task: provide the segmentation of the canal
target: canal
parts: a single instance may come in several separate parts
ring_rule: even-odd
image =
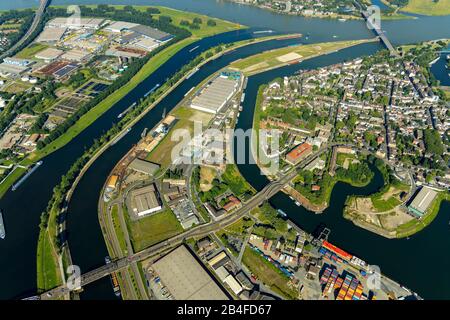
[[[117,115],[142,96],[157,83],[162,83],[199,51],[188,53],[190,49],[198,45],[202,51],[219,43],[225,43],[253,37],[252,31],[240,31],[205,39],[186,48],[174,56],[165,64],[67,145],[44,159],[44,164],[15,192],[9,191],[0,201],[0,206],[3,210],[8,234],[6,241],[0,241],[0,299],[8,299],[33,294],[36,289],[36,250],[40,214],[45,208],[54,187],[73,162],[88,146],[117,120]],[[326,223],[332,230],[331,241],[373,264],[379,264],[384,273],[405,284],[426,298],[450,298],[449,257],[441,253],[449,251],[449,230],[448,221],[449,203],[444,204],[438,217],[429,227],[409,240],[388,241],[356,227],[342,218],[342,205],[346,194],[363,193],[369,189],[353,189],[346,185],[338,184],[332,196],[333,205],[323,215],[316,216],[298,207],[280,193],[271,199],[273,204],[289,214],[291,219],[307,230],[313,229],[320,221]],[[207,65],[170,94],[137,124],[132,131],[100,157],[82,179],[70,203],[68,219],[69,243],[75,263],[85,271],[102,264],[106,249],[98,223],[97,214],[97,203],[100,189],[113,166],[138,139],[143,128],[151,128],[160,120],[164,108],[170,111],[189,89],[219,68],[238,58],[282,45],[293,43],[299,39],[284,42],[274,41],[242,48]],[[312,19],[277,14],[249,6],[214,0],[167,0],[161,1],[129,0],[126,4],[156,4],[205,14],[241,23],[249,26],[286,32],[298,32],[309,35],[305,42],[366,38],[373,36],[362,21],[339,22],[334,20]],[[371,43],[310,60],[290,68],[283,68],[252,77],[248,85],[244,111],[237,124],[243,128],[251,126],[253,115],[253,100],[258,86],[280,76],[292,74],[300,68],[315,68],[374,52],[381,47]],[[413,20],[388,21],[383,26],[394,45],[447,37],[450,24],[450,16],[444,17],[423,17]],[[82,299],[114,298],[108,278],[106,278],[87,287]],[[258,189],[266,182],[255,166],[240,167],[244,176]],[[37,1],[0,2],[0,9],[27,7]],[[72,4],[103,3],[97,0],[79,1],[55,0],[52,4]],[[121,4],[121,0],[109,0],[108,4]]]

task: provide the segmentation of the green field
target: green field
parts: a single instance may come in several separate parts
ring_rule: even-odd
[[[171,155],[173,148],[184,140],[176,140],[172,141],[172,137],[176,131],[184,129],[188,131],[192,137],[194,130],[194,121],[202,122],[204,126],[211,120],[212,116],[206,113],[186,107],[181,107],[174,110],[174,111],[170,113],[178,119],[176,123],[170,130],[170,131],[154,149],[147,155],[146,159],[161,165],[163,169],[173,164]]]
[[[118,205],[114,205],[111,210],[111,213],[112,221],[116,237],[117,237],[120,247],[122,251],[126,255],[128,254],[127,250],[127,246],[125,238],[124,233],[122,230],[118,213]]]
[[[348,47],[364,43],[371,40],[354,40],[350,41],[342,41],[322,43],[304,45],[292,46],[267,51],[235,62],[230,65],[231,67],[242,71],[247,74],[253,74],[262,72],[266,70],[282,66],[287,64],[291,61],[295,61],[302,60]]]
[[[387,192],[380,193],[376,193],[370,196],[374,209],[378,212],[385,212],[391,210],[402,203],[399,195],[403,192],[408,192],[409,186],[396,180],[394,180],[386,191]]]
[[[145,248],[181,233],[183,229],[176,217],[170,210],[165,210],[150,216],[142,218],[136,221],[131,221],[128,216],[127,221],[129,232],[133,247],[135,252],[139,251]]]
[[[403,11],[417,14],[433,16],[450,15],[450,0],[441,0],[437,1],[431,0],[409,0],[409,4],[399,10]]]
[[[172,24],[190,31],[192,35],[196,37],[201,38],[233,30],[244,27],[242,25],[235,23],[191,12],[183,11],[161,6],[151,6],[159,9],[161,13],[157,14],[152,14],[152,17],[167,16],[172,17]],[[201,29],[192,29],[188,27],[179,25],[181,21],[184,20],[192,22],[194,18],[199,18],[202,20]],[[139,10],[145,11],[149,6],[132,6]],[[206,22],[210,19],[216,22],[216,26],[208,26]],[[115,7],[116,9],[120,9],[124,7],[124,5],[110,5],[111,7]],[[95,7],[95,5],[90,5],[90,7]]]
[[[53,288],[59,286],[62,282],[61,276],[59,270],[58,264],[57,257],[51,242],[48,232],[43,233],[41,232],[39,236],[38,246],[37,253],[37,285],[38,291],[45,291]]]
[[[25,48],[18,53],[16,55],[17,58],[27,59],[31,59],[34,58],[35,54],[49,47],[48,45],[39,43],[35,43]]]
[[[260,281],[269,287],[275,292],[288,299],[297,299],[298,293],[294,289],[288,286],[289,279],[283,274],[275,266],[265,259],[259,254],[253,250],[247,247],[242,257],[242,261],[249,269],[258,279]]]
[[[242,176],[235,164],[227,164],[226,169],[222,176],[223,181],[227,184],[232,192],[237,196],[241,197],[245,195],[251,195],[255,194],[255,190]]]

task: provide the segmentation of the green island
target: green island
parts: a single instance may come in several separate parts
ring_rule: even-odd
[[[285,65],[297,63],[306,59],[333,52],[342,49],[364,43],[375,41],[375,39],[366,39],[364,40],[357,40],[341,41],[292,46],[267,51],[232,63],[229,67],[242,71],[245,75],[250,75],[263,72],[271,69],[278,68]]]

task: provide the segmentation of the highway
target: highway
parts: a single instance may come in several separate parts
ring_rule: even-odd
[[[50,4],[51,0],[40,0],[40,5],[37,10],[34,17],[33,21],[30,27],[22,38],[10,48],[6,51],[0,56],[0,60],[3,59],[11,54],[18,48],[24,44],[28,39],[35,31],[41,21],[42,18],[46,8]]]
[[[81,287],[93,282],[138,262],[150,258],[156,259],[172,248],[180,244],[186,239],[193,237],[200,237],[205,236],[212,232],[222,229],[234,223],[250,212],[253,208],[258,207],[277,193],[297,175],[297,170],[303,168],[332,147],[343,144],[337,143],[322,146],[317,152],[310,155],[301,161],[287,172],[283,174],[276,180],[272,181],[250,199],[244,203],[242,207],[237,210],[233,213],[224,216],[216,220],[193,228],[171,238],[149,247],[141,251],[119,259],[83,274],[81,277]],[[42,294],[40,299],[55,299],[66,294],[70,291],[65,284]]]

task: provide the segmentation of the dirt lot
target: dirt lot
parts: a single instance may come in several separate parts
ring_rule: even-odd
[[[215,169],[208,167],[202,166],[200,170],[200,190],[204,192],[209,191],[212,187],[212,182],[215,177],[216,177],[217,173]]]

